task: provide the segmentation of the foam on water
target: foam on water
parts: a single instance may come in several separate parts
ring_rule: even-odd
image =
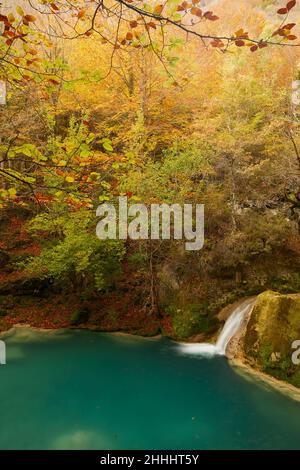
[[[227,320],[220,334],[216,344],[204,343],[182,343],[178,345],[180,353],[191,355],[197,355],[201,357],[206,357],[211,358],[218,355],[225,355],[228,346],[231,340],[237,333],[241,327],[245,318],[253,307],[254,301],[252,300],[246,300],[234,310]]]

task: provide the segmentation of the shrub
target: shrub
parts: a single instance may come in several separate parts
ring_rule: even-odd
[[[89,318],[90,314],[90,313],[89,309],[85,308],[81,309],[79,309],[74,312],[71,318],[70,323],[71,325],[76,326],[87,322]]]

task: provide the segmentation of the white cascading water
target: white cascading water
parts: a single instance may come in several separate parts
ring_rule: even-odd
[[[216,355],[225,355],[227,347],[231,339],[234,337],[241,327],[244,320],[254,304],[254,300],[246,300],[234,310],[225,323],[225,324],[216,343],[217,344],[203,343],[189,343],[179,344],[180,352],[187,354],[199,355],[200,356],[212,357]]]

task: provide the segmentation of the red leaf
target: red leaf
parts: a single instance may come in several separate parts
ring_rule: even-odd
[[[294,35],[291,35],[287,36],[287,39],[292,40],[296,40],[297,38],[298,37]]]
[[[133,20],[134,21],[130,21],[130,27],[132,28],[136,28],[138,25],[137,21]]]
[[[240,47],[245,46],[245,42],[242,40],[236,40],[235,42],[236,46]]]
[[[212,11],[207,11],[209,12],[205,12],[203,16],[207,19],[211,21],[215,21],[219,19],[219,17],[215,15],[214,15]]]
[[[133,38],[133,34],[131,32],[127,32],[126,36],[126,40],[131,41]]]
[[[32,15],[25,15],[24,18],[27,22],[35,22],[36,20],[36,18]]]
[[[296,0],[290,0],[287,4],[286,9],[287,7],[288,12],[289,11],[296,5]]]
[[[258,46],[261,50],[261,48],[265,48],[269,45],[265,42],[261,42],[261,44],[260,42]]]
[[[129,192],[126,193],[126,195],[129,199],[130,198],[133,196],[133,193],[129,191]]]
[[[222,40],[218,39],[214,39],[211,43],[211,45],[212,47],[221,48],[225,46]]]
[[[290,23],[285,25],[281,28],[283,29],[287,29],[290,30],[296,26],[296,23]]]
[[[286,8],[280,8],[277,12],[278,14],[283,15],[287,14],[288,13],[288,9]]]
[[[154,22],[150,22],[146,25],[150,28],[156,29],[156,26]]]
[[[251,52],[254,52],[258,50],[258,46],[257,45],[253,45],[250,49]]]
[[[48,77],[48,80],[51,84],[56,85],[60,84],[59,83],[59,81],[51,78],[49,79]]]
[[[15,33],[14,32],[9,30],[10,31],[4,31],[3,36],[7,37],[11,37],[11,38],[15,37]]]

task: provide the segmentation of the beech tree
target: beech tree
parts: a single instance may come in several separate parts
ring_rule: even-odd
[[[148,68],[159,76],[159,72],[151,59],[161,66],[171,85],[180,90],[191,83],[195,70],[191,61],[186,65],[187,73],[176,74],[177,57],[173,52],[181,47],[185,47],[185,56],[194,54],[197,49],[203,52],[201,59],[203,65],[214,54],[218,59],[242,52],[259,61],[261,50],[297,50],[296,23],[290,18],[297,5],[296,0],[288,1],[277,10],[278,23],[275,27],[272,21],[250,33],[230,22],[225,26],[222,22],[222,9],[210,10],[197,0],[190,2],[168,0],[163,3],[137,0],[64,0],[51,2],[47,0],[8,1],[1,6],[0,23],[2,29],[0,39],[0,79],[7,83],[9,89],[35,93],[39,101],[38,121],[42,115],[46,124],[41,141],[24,139],[14,125],[15,107],[10,110],[9,126],[0,143],[0,174],[6,181],[1,188],[2,201],[28,204],[28,200],[44,205],[57,201],[75,208],[93,206],[94,187],[101,184],[101,192],[96,195],[104,200],[114,193],[119,173],[129,166],[138,165],[144,155],[160,154],[167,145],[170,135],[178,136],[184,128],[189,133],[190,106],[194,108],[197,98],[190,99],[180,108],[177,103],[178,97],[171,86],[162,98],[161,90],[164,80],[150,77]],[[60,110],[48,105],[59,100],[57,95],[73,85],[76,92],[68,109],[70,113],[76,108],[78,96],[83,94],[87,103],[88,93],[96,96],[99,88],[91,90],[90,83],[103,82],[110,90],[104,95],[102,87],[102,101],[110,103],[113,115],[117,113],[114,103],[121,91],[127,97],[120,104],[124,120],[130,115],[133,121],[129,129],[124,127],[121,119],[117,127],[98,124],[96,129],[91,129],[89,118],[81,111],[80,118],[64,126],[64,136],[53,124]],[[164,116],[147,112],[148,103],[159,108],[162,99],[168,100],[171,106],[164,105]],[[214,86],[218,70],[214,67],[207,80],[208,88]],[[87,59],[93,65],[88,72],[80,70],[80,64]],[[69,66],[60,51],[64,46],[70,59]],[[176,125],[161,124],[169,110],[169,121]],[[73,69],[83,75],[82,81],[72,75]],[[104,65],[100,72],[94,57]],[[151,116],[152,128],[144,124]],[[92,43],[94,48],[85,48],[81,45]],[[114,85],[108,83],[114,71]],[[205,79],[197,86],[206,86]],[[28,113],[27,104],[24,109],[24,116]],[[289,127],[289,135],[293,136],[293,129]],[[235,32],[225,34],[226,28]]]
[[[130,48],[150,49],[161,61],[163,65],[167,67],[165,54],[170,47],[174,47],[174,43],[169,41],[168,30],[178,33],[180,41],[194,37],[198,39],[204,47],[212,47],[224,53],[232,47],[246,47],[253,53],[270,45],[298,47],[297,36],[292,32],[297,23],[289,21],[289,16],[296,5],[297,0],[290,0],[277,10],[279,24],[260,37],[253,37],[242,27],[226,34],[216,32],[221,28],[217,24],[223,20],[214,11],[200,7],[201,0],[186,1],[178,0],[152,1],[126,0],[30,0],[21,7],[17,1],[14,9],[1,12],[0,17],[2,28],[0,43],[0,79],[18,83],[32,79],[39,81],[41,76],[51,84],[55,85],[59,82],[58,77],[50,71],[53,66],[43,53],[45,47],[50,47],[55,39],[73,40],[83,37],[95,35],[99,36],[104,44],[109,44],[112,48],[110,63],[112,68],[115,55],[119,51]],[[207,23],[216,23],[215,29],[207,28]]]

